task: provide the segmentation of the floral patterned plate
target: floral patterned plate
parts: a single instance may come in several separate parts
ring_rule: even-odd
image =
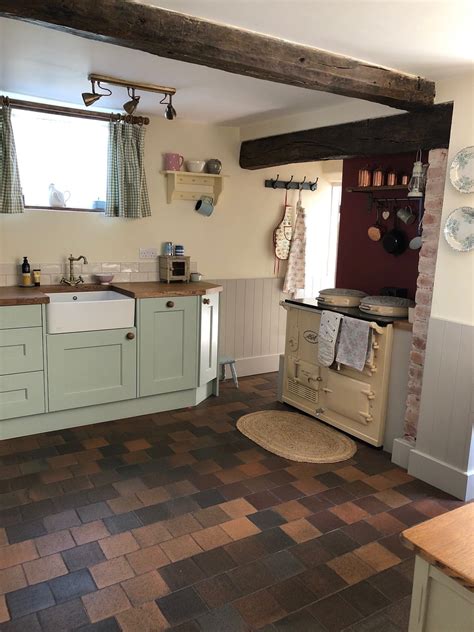
[[[474,249],[474,208],[470,207],[459,207],[452,212],[448,217],[444,229],[444,235],[449,245],[455,250],[465,252],[470,251]]]
[[[463,193],[470,193],[474,192],[474,146],[470,146],[463,149],[457,153],[451,164],[450,171],[450,181],[457,190]]]

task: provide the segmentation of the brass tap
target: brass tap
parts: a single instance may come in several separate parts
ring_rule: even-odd
[[[80,274],[77,278],[74,275],[74,262],[82,259],[84,264],[88,264],[87,258],[83,255],[79,255],[81,256],[74,258],[72,254],[68,257],[69,263],[69,278],[63,277],[59,283],[64,284],[76,287],[80,284],[85,282]]]

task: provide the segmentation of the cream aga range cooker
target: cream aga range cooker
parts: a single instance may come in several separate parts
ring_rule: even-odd
[[[340,371],[335,367],[328,368],[318,363],[318,337],[320,320],[323,307],[315,300],[301,299],[289,299],[282,303],[287,310],[287,321],[285,355],[282,395],[283,401],[374,446],[379,446],[383,444],[387,404],[393,333],[393,324],[395,318],[370,315],[355,308],[328,307],[342,314],[370,321],[372,329],[372,345],[371,364],[366,363],[362,372],[340,364]]]

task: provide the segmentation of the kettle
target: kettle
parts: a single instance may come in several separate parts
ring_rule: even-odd
[[[62,192],[55,187],[52,182],[49,186],[49,203],[51,207],[62,208],[66,207],[66,203],[69,199],[71,195],[69,191]]]

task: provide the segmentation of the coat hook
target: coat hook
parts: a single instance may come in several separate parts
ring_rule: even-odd
[[[315,178],[317,179],[313,182],[315,183],[309,183],[310,187],[310,190],[314,192],[316,189],[318,181],[319,178]]]
[[[286,184],[285,188],[288,190],[290,189],[291,182],[293,181],[293,176],[294,178],[293,174],[290,179]]]
[[[303,181],[299,183],[299,190],[303,190],[305,182],[306,182],[306,176],[304,176]]]
[[[277,187],[277,183],[279,179],[279,174],[277,174],[276,180],[273,180],[272,183],[272,188],[276,189]]]

